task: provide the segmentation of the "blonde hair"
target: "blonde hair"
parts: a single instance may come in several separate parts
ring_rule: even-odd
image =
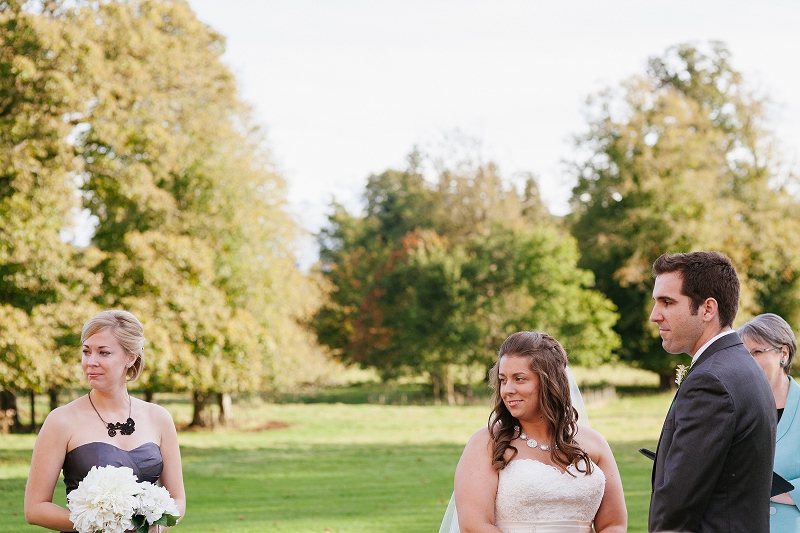
[[[142,324],[131,312],[120,310],[108,310],[100,313],[85,323],[82,330],[81,339],[81,345],[90,337],[102,331],[108,331],[112,333],[126,353],[137,356],[134,362],[126,371],[128,381],[134,381],[141,375],[144,364],[144,345],[145,341]]]

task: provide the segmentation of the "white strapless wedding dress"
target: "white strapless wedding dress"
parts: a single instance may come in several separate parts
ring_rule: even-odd
[[[495,525],[505,533],[592,533],[592,524],[601,502],[605,486],[605,475],[594,463],[592,474],[587,476],[571,465],[568,469],[574,476],[538,461],[530,459],[518,459],[510,462],[499,474],[498,487],[495,504]],[[460,533],[454,499],[452,497],[440,529],[440,533]]]
[[[519,459],[512,461],[500,472],[495,507],[495,525],[505,533],[591,533],[593,521],[602,499],[605,485],[605,475],[594,463],[591,475],[586,475],[570,464],[567,472],[562,472],[557,468],[532,459]]]

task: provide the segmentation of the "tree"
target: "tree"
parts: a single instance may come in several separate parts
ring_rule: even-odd
[[[493,163],[458,169],[441,169],[437,183],[431,187],[418,171],[419,154],[414,152],[408,171],[389,171],[369,178],[365,194],[366,213],[360,218],[337,206],[322,236],[322,271],[331,283],[330,302],[319,311],[313,322],[320,342],[330,347],[338,359],[378,369],[384,379],[407,375],[428,375],[437,401],[442,395],[452,404],[455,400],[455,375],[462,367],[491,365],[496,348],[509,333],[521,329],[544,329],[565,340],[576,362],[593,363],[608,359],[618,342],[611,329],[616,317],[609,302],[592,289],[592,274],[576,269],[577,249],[573,240],[558,228],[550,216],[542,218],[534,184],[529,182],[522,196],[500,178]]]
[[[664,353],[657,332],[648,321],[653,280],[650,271],[652,263],[661,253],[708,249],[722,250],[733,259],[743,283],[742,319],[766,309],[797,320],[797,287],[800,262],[797,245],[798,218],[793,215],[797,202],[777,180],[777,161],[764,128],[764,102],[747,91],[738,72],[730,66],[728,50],[721,43],[712,43],[708,52],[688,43],[671,48],[664,56],[650,59],[647,75],[625,82],[621,99],[609,90],[590,102],[589,132],[578,140],[579,149],[591,154],[574,166],[579,180],[573,191],[572,233],[581,246],[580,266],[594,271],[598,288],[617,305],[621,317],[615,328],[624,342],[619,352],[622,359],[660,374],[662,387],[669,387],[682,356]]]
[[[81,87],[82,76],[71,72],[83,70],[84,59],[73,43],[81,41],[77,28],[57,23],[45,3],[41,14],[29,13],[17,2],[0,3],[0,119],[0,289],[4,340],[0,352],[0,389],[4,390],[2,408],[16,408],[15,395],[20,392],[39,393],[73,385],[80,376],[73,368],[79,351],[75,345],[66,347],[67,339],[57,331],[60,327],[79,328],[83,320],[76,316],[75,309],[91,309],[91,299],[100,284],[90,270],[99,258],[93,249],[80,250],[62,239],[62,232],[72,225],[73,210],[78,207],[73,185],[80,171],[73,158],[69,139],[73,126],[70,119],[86,98]]]
[[[116,0],[104,2],[50,0],[39,3],[0,2],[0,30],[11,45],[0,50],[0,116],[3,139],[0,155],[0,259],[2,303],[15,332],[27,332],[33,337],[8,343],[3,353],[20,368],[40,368],[50,381],[25,383],[39,392],[69,382],[75,367],[33,353],[39,344],[48,355],[77,350],[74,331],[99,308],[124,307],[138,315],[146,328],[148,365],[140,383],[149,397],[155,391],[193,391],[195,399],[195,423],[203,424],[202,410],[208,396],[285,387],[302,379],[316,379],[325,361],[304,323],[317,304],[320,292],[315,280],[296,268],[293,248],[299,229],[286,211],[285,184],[272,165],[266,142],[238,97],[234,78],[219,59],[225,50],[223,37],[199,22],[183,0]],[[81,202],[97,223],[91,246],[80,250],[59,237]],[[313,369],[299,376],[284,363],[290,358]],[[20,374],[32,380],[39,374]]]
[[[159,363],[143,375],[143,384],[149,390],[191,390],[195,399],[194,424],[203,425],[201,411],[211,395],[267,389],[286,381],[283,367],[274,360],[289,351],[307,361],[321,358],[310,336],[298,325],[315,305],[318,291],[313,281],[297,270],[292,247],[299,230],[285,211],[284,180],[274,172],[262,134],[252,124],[248,109],[238,100],[234,78],[219,58],[224,51],[224,38],[198,21],[184,1],[79,2],[73,17],[83,30],[93,57],[92,106],[84,116],[76,150],[84,165],[84,204],[99,219],[93,241],[107,255],[96,270],[104,277],[103,306],[123,306],[140,315],[155,340],[147,345]]]

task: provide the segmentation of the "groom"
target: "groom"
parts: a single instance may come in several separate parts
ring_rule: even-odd
[[[685,353],[692,356],[692,366],[680,385],[661,432],[654,465],[648,531],[769,533],[769,504],[776,426],[775,403],[764,372],[747,351],[732,326],[738,308],[739,280],[729,258],[719,252],[693,252],[684,254],[663,255],[654,262],[655,285],[653,292],[654,306],[649,319],[658,324],[664,350],[674,354]]]

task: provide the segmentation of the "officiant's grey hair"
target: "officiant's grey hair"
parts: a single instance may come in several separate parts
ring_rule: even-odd
[[[791,366],[797,349],[797,343],[796,338],[790,325],[781,317],[772,313],[766,313],[757,316],[742,326],[738,331],[739,336],[743,339],[759,342],[760,341],[773,346],[787,346],[789,353],[785,361],[781,366],[785,374],[789,375]]]

